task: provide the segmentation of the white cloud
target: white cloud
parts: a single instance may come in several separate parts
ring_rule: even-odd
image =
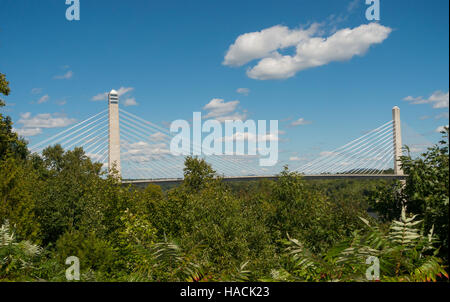
[[[449,112],[444,112],[440,114],[439,113],[436,117],[435,115],[435,119],[449,119]]]
[[[250,89],[248,88],[239,88],[235,91],[240,94],[245,95],[247,96],[250,92]]]
[[[290,125],[293,126],[305,125],[313,123],[310,121],[308,121],[303,118],[300,118],[296,120],[291,123]]]
[[[53,114],[48,113],[38,114],[33,117],[29,111],[20,115],[20,118],[17,123],[22,124],[22,128],[14,129],[14,131],[23,136],[34,136],[42,133],[42,128],[55,128],[64,127],[72,124],[76,122],[76,119],[69,118],[62,114],[57,113]]]
[[[336,153],[332,151],[322,151],[324,152],[320,152],[319,155],[319,156],[323,157],[321,156],[327,156],[336,155]]]
[[[126,94],[127,93],[132,91],[135,89],[132,87],[120,87],[117,91],[119,97]]]
[[[301,161],[302,159],[300,157],[296,156],[293,156],[288,159],[291,161]]]
[[[223,65],[240,66],[249,62],[254,59],[261,59],[255,66],[247,70],[247,74],[250,78],[262,80],[277,79],[285,79],[293,76],[298,72],[306,69],[325,65],[331,62],[348,60],[357,55],[364,55],[371,46],[382,42],[391,34],[392,29],[375,23],[361,25],[353,29],[347,28],[339,30],[329,37],[312,37],[317,33],[318,25],[314,24],[306,30],[291,30],[284,26],[276,26],[257,32],[244,34],[238,37],[234,44],[229,47]],[[296,54],[292,56],[279,54],[278,50],[296,45]]]
[[[40,128],[23,128],[19,129],[14,129],[12,130],[18,134],[18,135],[22,136],[26,136],[28,137],[37,135],[42,133],[42,129]]]
[[[100,93],[94,96],[93,96],[91,100],[94,101],[100,101],[107,100],[108,93],[106,92],[102,93]]]
[[[282,49],[297,45],[301,40],[306,40],[317,31],[318,25],[314,24],[308,30],[301,29],[291,30],[285,26],[278,25],[256,32],[246,33],[239,36],[234,43],[229,48],[225,56],[223,64],[233,66],[241,66],[253,60],[266,57],[278,49]]]
[[[241,141],[256,142],[264,140],[268,142],[273,141],[278,141],[279,139],[278,135],[276,134],[268,133],[270,134],[261,135],[248,132],[237,132],[232,135],[228,136],[225,136],[218,140],[220,142]]]
[[[47,94],[43,96],[36,102],[39,104],[41,104],[47,102],[49,100],[49,96]]]
[[[421,143],[423,144],[410,144],[409,146],[409,150],[414,153],[423,152],[427,150],[427,148],[433,146],[430,144],[425,144]]]
[[[32,117],[30,112],[26,112],[28,113],[21,114],[21,118],[18,121],[18,123],[23,125],[23,128],[54,128],[65,127],[76,122],[76,119],[66,117],[59,114],[53,114],[48,113],[38,114],[36,116]]]
[[[432,104],[432,107],[436,109],[447,108],[449,108],[449,92],[445,93],[441,91],[435,91],[429,98],[425,99],[421,96],[417,97],[408,96],[403,99],[403,100],[411,103],[412,104]]]
[[[92,97],[91,101],[100,101],[107,100],[108,94],[110,92],[102,92],[104,93],[100,93]],[[120,87],[117,91],[119,97],[120,97],[134,90],[134,88],[132,87]]]
[[[167,135],[162,133],[163,132],[157,132],[155,133],[150,135],[150,139],[153,141],[159,141],[167,139],[168,136]]]
[[[126,150],[121,156],[126,160],[137,162],[147,162],[153,159],[159,159],[166,155],[171,155],[170,151],[165,143],[150,144],[142,141],[137,142],[133,143],[121,142]]]
[[[214,117],[222,115],[227,114],[234,111],[239,103],[240,102],[236,100],[234,101],[226,102],[222,99],[214,98],[207,104],[203,107],[204,110],[208,110],[210,111],[206,117],[206,118],[210,117]]]
[[[246,119],[246,114],[244,113],[235,112],[236,109],[240,102],[238,100],[226,102],[222,99],[214,98],[207,104],[202,108],[205,110],[210,111],[205,115],[204,119],[210,118],[214,118],[220,122],[224,122],[226,120],[242,120],[242,121]]]
[[[73,74],[74,73],[70,70],[65,73],[66,74],[54,76],[54,79],[68,79],[72,78]]]
[[[447,126],[440,126],[434,131],[438,133],[439,133],[446,130],[445,129],[444,127],[447,127],[448,129],[449,125],[445,125]]]
[[[124,106],[128,107],[129,106],[137,106],[138,104],[135,99],[136,98],[128,98],[123,102]]]
[[[27,119],[31,117],[31,113],[30,112],[26,112],[26,113],[21,114],[21,118]]]
[[[31,90],[31,94],[38,94],[42,92],[42,88],[34,88]]]

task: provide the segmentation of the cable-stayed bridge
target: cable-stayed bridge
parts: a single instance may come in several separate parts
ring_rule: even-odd
[[[107,171],[114,166],[121,176],[124,182],[143,183],[155,182],[160,183],[178,182],[182,180],[185,156],[180,155],[176,156],[169,149],[170,143],[175,135],[166,128],[153,123],[136,115],[119,108],[119,97],[116,91],[112,90],[108,95],[108,108],[32,146],[30,151],[39,153],[49,145],[60,144],[66,151],[80,146],[93,161],[102,163]],[[402,153],[402,140],[400,122],[400,111],[398,107],[394,107],[392,111],[392,120],[386,122],[356,139],[330,152],[324,152],[317,158],[292,170],[303,174],[305,178],[345,178],[360,177],[383,178],[403,178],[404,176],[398,161]],[[258,163],[259,155],[236,154],[230,155],[201,155],[219,174],[228,180],[244,180],[264,178],[275,178],[286,162],[281,161],[273,167],[260,167]],[[203,147],[193,144],[192,150]],[[389,169],[394,172],[388,174]]]

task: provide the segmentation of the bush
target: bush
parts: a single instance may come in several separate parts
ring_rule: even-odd
[[[368,229],[364,234],[356,230],[352,237],[348,240],[336,245],[323,254],[314,254],[298,240],[289,237],[284,243],[288,246],[284,255],[285,259],[284,267],[273,271],[270,278],[264,280],[290,281],[367,281],[367,270],[369,266],[366,261],[371,257],[378,259],[379,263],[380,273],[378,281],[391,281],[420,282],[442,280],[445,276],[448,280],[448,275],[443,266],[443,260],[436,256],[438,252],[437,242],[432,228],[428,234],[422,233],[420,225],[423,221],[417,220],[417,215],[407,217],[406,208],[402,208],[401,218],[392,222],[387,232],[376,226],[372,226],[367,220],[361,219]]]
[[[375,195],[371,203],[374,208],[380,213],[384,221],[390,221],[394,216],[399,214],[403,206],[407,206],[409,211],[414,214],[424,221],[423,226],[424,232],[429,232],[434,227],[434,231],[438,237],[442,245],[441,256],[445,258],[448,264],[449,204],[449,160],[448,137],[448,127],[443,133],[443,139],[436,145],[430,148],[418,158],[413,159],[409,153],[409,149],[407,147],[408,155],[401,157],[402,168],[407,176],[405,185],[399,182],[393,187],[386,187]]]
[[[56,241],[55,248],[56,248],[55,252],[58,262],[64,264],[67,257],[74,256],[78,257],[80,260],[80,271],[85,272],[90,270],[97,271],[101,271],[110,274],[114,267],[114,263],[116,255],[115,251],[108,242],[97,237],[92,233],[85,233],[80,231],[72,230],[65,233]]]

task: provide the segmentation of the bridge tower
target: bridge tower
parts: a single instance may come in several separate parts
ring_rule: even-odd
[[[119,97],[117,91],[111,90],[108,95],[108,117],[109,121],[108,154],[108,167],[111,172],[112,167],[114,166],[120,177],[121,173],[120,150],[120,140],[119,117]]]
[[[400,158],[402,155],[402,141],[401,130],[400,113],[400,109],[398,106],[394,106],[392,110],[393,122],[393,133],[394,155],[394,174],[397,175],[402,175],[404,174],[400,163]]]

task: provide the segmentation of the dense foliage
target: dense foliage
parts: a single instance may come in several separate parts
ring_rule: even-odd
[[[443,143],[416,160],[405,156],[401,161],[408,176],[405,186],[387,181],[306,181],[298,174],[290,172],[287,167],[281,172],[277,181],[262,180],[257,182],[225,183],[203,159],[186,157],[183,184],[166,190],[151,184],[144,188],[123,185],[115,174],[107,175],[101,170],[101,164],[92,162],[82,149],[64,150],[58,145],[48,147],[39,155],[29,153],[25,142],[12,131],[12,121],[1,115],[0,136],[0,281],[65,281],[66,257],[77,256],[81,261],[81,281],[284,281],[366,281],[367,257],[379,257],[381,281],[407,281],[442,280],[447,276],[445,269],[448,260],[442,252],[448,245],[448,164],[448,148]],[[381,221],[368,214],[369,206],[377,210]],[[8,93],[6,80],[2,77],[2,93]]]
[[[448,139],[449,129],[445,128],[443,132],[443,139],[436,145],[430,148],[418,158],[412,158],[406,146],[407,155],[402,157],[402,166],[404,173],[408,176],[405,183],[398,182],[391,186],[387,186],[378,190],[372,199],[371,205],[378,211],[384,221],[390,221],[400,215],[402,207],[406,206],[409,212],[416,215],[423,220],[423,231],[428,232],[433,228],[441,243],[442,247],[441,255],[448,261],[449,229],[449,152]]]

